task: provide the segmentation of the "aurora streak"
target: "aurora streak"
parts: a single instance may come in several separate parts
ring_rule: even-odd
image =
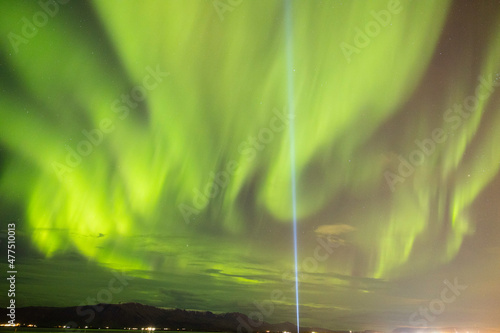
[[[408,314],[437,295],[443,280],[457,277],[469,285],[466,294],[432,325],[448,325],[455,320],[500,328],[500,320],[483,307],[499,308],[498,261],[500,158],[500,3],[493,1],[353,1],[245,0],[241,1],[101,0],[58,4],[58,11],[28,37],[23,35],[25,21],[44,9],[35,1],[0,2],[0,183],[2,222],[17,221],[20,241],[24,248],[25,280],[19,280],[19,305],[75,305],[95,293],[112,270],[124,271],[136,280],[112,301],[135,301],[158,306],[217,311],[253,312],[256,303],[269,301],[274,290],[284,291],[266,321],[292,320],[296,312],[301,324],[344,329],[378,329],[408,324]],[[79,273],[90,278],[75,288]],[[336,249],[323,245],[336,240]],[[56,275],[59,266],[67,275]],[[366,28],[380,27],[366,35]],[[360,31],[368,37],[360,41]]]

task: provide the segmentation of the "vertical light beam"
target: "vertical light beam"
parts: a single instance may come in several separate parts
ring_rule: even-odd
[[[297,214],[296,203],[297,199],[296,190],[295,150],[295,126],[294,121],[295,117],[294,94],[294,80],[293,75],[294,71],[293,64],[293,37],[292,6],[292,0],[285,0],[285,29],[286,43],[287,79],[287,97],[289,112],[289,120],[290,159],[291,177],[292,210],[293,224],[294,251],[295,271],[295,285],[296,307],[296,311],[297,333],[300,331],[299,298],[298,263],[297,238]]]

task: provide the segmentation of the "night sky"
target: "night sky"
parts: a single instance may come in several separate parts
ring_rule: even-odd
[[[442,326],[500,328],[500,1],[400,0],[294,0],[287,16],[282,0],[49,1],[0,1],[0,167],[1,275],[7,271],[6,241],[7,223],[16,223],[17,306],[69,306],[100,303],[137,302],[161,307],[261,314],[266,322],[295,321],[294,253],[292,184],[295,179],[300,312],[301,324],[336,329],[392,329],[399,326]],[[108,290],[118,275],[124,288]],[[9,289],[3,277],[0,283],[2,296]]]

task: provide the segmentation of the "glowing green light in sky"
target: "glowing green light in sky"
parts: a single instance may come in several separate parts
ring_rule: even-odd
[[[288,111],[282,1],[245,1],[219,19],[210,1],[137,1],[93,1],[95,34],[83,30],[65,7],[15,54],[8,39],[2,39],[2,55],[14,74],[15,85],[1,78],[2,99],[0,139],[7,152],[0,179],[0,190],[11,193],[11,203],[23,207],[36,247],[47,256],[74,250],[106,267],[145,271],[180,269],[195,271],[189,264],[194,255],[178,246],[208,246],[204,234],[220,236],[220,242],[211,246],[235,263],[239,254],[253,248],[248,239],[262,237],[268,225],[276,229],[291,222],[289,156]],[[410,264],[423,267],[450,261],[458,252],[465,237],[475,230],[467,210],[498,173],[499,164],[489,164],[499,157],[498,112],[491,116],[495,84],[488,96],[480,100],[467,118],[445,119],[446,110],[474,95],[480,76],[488,80],[499,72],[500,30],[495,31],[472,85],[470,75],[459,72],[445,84],[444,93],[431,101],[407,104],[427,74],[452,1],[374,1],[365,2],[321,1],[295,1],[293,14],[297,192],[297,214],[303,231],[313,234],[318,225],[352,224],[355,230],[347,237],[362,264],[337,260],[327,272],[351,275],[356,269],[362,276],[388,279],[407,274]],[[447,137],[392,193],[387,187],[384,171],[398,172],[398,154],[406,158],[417,148],[414,141],[432,137],[435,128],[442,128]],[[0,24],[1,31],[20,30],[20,16],[39,10],[35,2],[19,2]],[[385,125],[407,113],[414,123],[394,141],[381,134]],[[347,223],[331,208],[346,197],[367,209],[354,208]],[[444,246],[436,252],[426,249],[421,243],[437,240],[436,230],[445,230]],[[281,243],[275,257],[284,270],[288,256]],[[220,263],[206,261],[205,269],[222,269]],[[216,196],[208,198],[204,189],[218,187]],[[169,253],[177,258],[165,263],[159,253]],[[477,132],[486,119],[491,123],[486,133]],[[480,152],[484,158],[465,158],[471,152]],[[180,205],[191,208],[187,222]],[[255,256],[266,256],[267,249],[257,249]],[[254,282],[240,275],[241,284]],[[397,157],[383,159],[381,151]],[[174,237],[175,243],[161,240]]]

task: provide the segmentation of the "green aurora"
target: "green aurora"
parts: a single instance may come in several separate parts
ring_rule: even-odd
[[[134,278],[122,293],[113,295],[112,302],[133,301],[159,306],[218,311],[254,312],[257,304],[269,304],[273,290],[283,291],[285,297],[274,302],[266,322],[294,319],[293,250],[287,88],[286,43],[283,0],[209,0],[164,1],[100,0],[88,2],[73,0],[44,8],[44,1],[0,1],[0,181],[2,229],[15,220],[18,231],[18,306],[39,305],[67,306],[90,302],[117,270]],[[410,314],[439,295],[445,279],[467,283],[467,292],[428,325],[482,325],[500,327],[494,306],[499,307],[498,258],[500,162],[500,4],[496,1],[384,1],[294,0],[293,5],[293,73],[299,245],[301,324],[343,329],[379,329],[408,325]]]

